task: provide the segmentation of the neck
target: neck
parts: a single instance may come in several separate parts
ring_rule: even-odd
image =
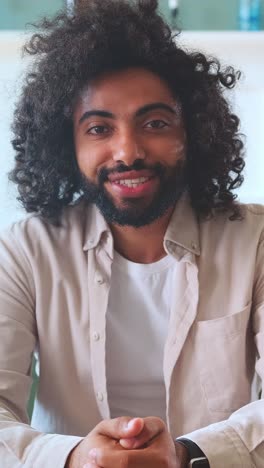
[[[114,240],[114,246],[116,251],[121,255],[132,262],[145,264],[154,263],[166,255],[166,251],[164,250],[163,243],[165,233],[174,208],[172,207],[160,218],[149,225],[140,228],[136,228],[129,226],[110,225]]]

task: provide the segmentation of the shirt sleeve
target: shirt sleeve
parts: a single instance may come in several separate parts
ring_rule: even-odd
[[[259,468],[263,468],[264,464],[264,405],[263,392],[264,370],[264,240],[261,240],[258,249],[257,255],[252,307],[252,324],[257,353],[256,366],[256,372],[262,383],[262,398],[243,407],[232,414],[229,419],[209,426],[183,436],[194,441],[202,450],[208,458],[211,468],[231,468],[236,467],[249,468],[254,467]]]
[[[26,257],[18,241],[10,230],[1,236],[0,245],[0,452],[1,468],[16,468],[20,467],[31,468],[45,468],[50,465],[59,468],[63,468],[70,452],[83,438],[56,434],[45,434],[37,431],[30,427],[26,410],[32,382],[31,373],[32,357],[37,341],[37,330],[35,316],[35,301],[34,282],[30,263]]]

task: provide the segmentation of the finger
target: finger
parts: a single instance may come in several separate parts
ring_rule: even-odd
[[[161,434],[162,432],[166,430],[166,426],[163,420],[159,418],[155,417],[148,417],[144,419],[144,427],[138,436],[131,438],[121,438],[119,442],[122,447],[128,449],[134,449],[141,448],[145,446],[145,444],[149,443],[155,438]]]
[[[157,468],[162,466],[166,466],[163,461],[162,457],[157,457],[157,452],[153,450],[153,453],[148,453],[144,451],[134,450],[129,451],[121,449],[117,451],[106,449],[98,449],[96,461],[99,466],[105,468],[121,467],[134,468]]]
[[[90,458],[94,460],[93,462],[105,468],[112,468],[118,466],[129,466],[128,464],[128,460],[127,456],[133,452],[123,451],[120,447],[120,451],[119,450],[116,454],[113,450],[105,449],[96,449],[96,453],[95,455],[95,450],[93,450],[93,456]],[[87,468],[94,468],[93,463],[92,466]],[[89,455],[90,457],[90,452]]]
[[[120,417],[113,419],[109,420],[105,420],[98,424],[95,430],[98,434],[112,438],[118,440],[124,438],[128,439],[129,438],[138,436],[144,427],[144,422],[143,418]]]

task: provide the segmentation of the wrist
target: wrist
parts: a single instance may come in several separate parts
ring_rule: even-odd
[[[64,468],[72,468],[72,453],[71,451],[66,461]]]
[[[180,443],[176,441],[174,441],[175,449],[176,453],[176,457],[179,464],[179,468],[187,468],[190,459],[189,454],[187,449],[184,445]]]
[[[80,465],[77,463],[79,458],[79,447],[81,443],[81,441],[80,443],[72,449],[67,458],[65,463],[64,468],[74,468]]]

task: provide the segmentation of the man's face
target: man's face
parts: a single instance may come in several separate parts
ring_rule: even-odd
[[[186,137],[180,104],[173,96],[166,82],[152,72],[142,68],[132,68],[107,74],[89,83],[78,99],[74,112],[74,133],[76,157],[80,173],[80,183],[85,197],[97,205],[108,222],[137,227],[149,224],[161,216],[176,203],[185,187],[185,163]]]

